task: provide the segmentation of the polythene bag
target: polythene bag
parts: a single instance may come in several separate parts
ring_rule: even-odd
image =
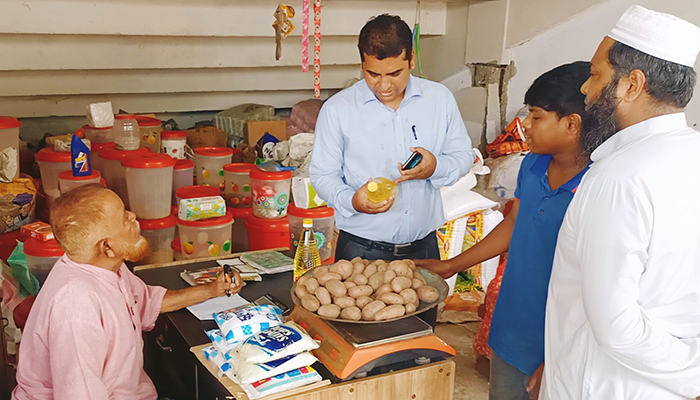
[[[23,299],[30,295],[36,295],[40,289],[40,284],[36,277],[29,271],[27,260],[23,248],[23,242],[18,241],[17,247],[12,252],[7,261],[11,268],[13,276],[18,281],[18,297]]]

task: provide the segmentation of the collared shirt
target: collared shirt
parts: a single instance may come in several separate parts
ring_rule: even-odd
[[[157,399],[157,394],[153,384],[143,369],[143,348],[142,331],[152,329],[160,310],[166,288],[149,286],[132,274],[123,263],[118,273],[90,265],[74,263],[65,254],[54,265],[33,306],[23,333],[17,375],[18,386],[14,390],[12,399],[72,399]]]
[[[683,112],[653,118],[621,130],[599,147],[592,155],[593,164],[583,180],[567,212],[559,235],[549,289],[546,316],[544,399],[693,399],[700,394],[700,213],[696,212],[700,191],[696,176],[700,168],[700,133],[688,127]]]
[[[587,168],[556,189],[552,190],[546,173],[553,156],[530,153],[523,160],[519,173],[515,197],[519,199],[519,208],[510,243],[507,263],[494,312],[488,341],[490,346],[501,359],[517,368],[526,375],[532,375],[544,360],[544,329],[547,292],[558,232],[568,206]]]
[[[468,135],[456,103],[451,93],[444,85],[411,76],[399,109],[395,110],[380,102],[363,80],[333,96],[323,105],[316,124],[314,149],[310,169],[311,182],[318,193],[336,212],[335,219],[339,229],[367,239],[402,244],[421,239],[445,223],[439,188],[452,184],[468,172],[475,158]],[[399,193],[392,208],[385,213],[372,215],[357,212],[352,205],[352,197],[370,178],[385,177],[393,180],[401,176],[397,164],[405,161],[411,155],[410,147],[423,147],[436,156],[437,164],[434,174],[427,180],[410,180],[398,184]]]

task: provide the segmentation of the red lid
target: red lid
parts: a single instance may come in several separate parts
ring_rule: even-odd
[[[71,163],[71,152],[57,152],[52,149],[44,148],[39,151],[35,156],[35,161],[50,162],[66,162]]]
[[[193,161],[188,159],[176,159],[174,170],[181,170],[190,169],[194,168],[194,164],[195,165]]]
[[[84,132],[84,130],[110,130],[114,128],[112,126],[108,127],[94,127],[89,125],[85,125],[81,128]]]
[[[100,158],[104,159],[113,160],[122,160],[129,156],[135,155],[139,155],[149,153],[153,151],[149,148],[145,147],[141,147],[135,150],[119,150],[113,147],[109,147],[100,151],[99,154]]]
[[[220,195],[220,190],[218,187],[201,185],[193,185],[191,186],[185,186],[180,188],[176,190],[176,196],[180,199],[186,199],[204,197],[216,196]]]
[[[188,221],[177,218],[177,224],[190,227],[212,227],[234,222],[233,221],[232,213],[231,215],[228,211],[224,216],[205,219],[202,220]]]
[[[73,176],[72,170],[67,170],[59,173],[59,178],[65,180],[76,181],[91,180],[96,179],[101,177],[101,173],[93,169],[91,175],[85,176]]]
[[[151,220],[138,220],[141,230],[156,230],[168,228],[176,226],[176,217],[173,215],[169,215],[166,217],[161,219]]]
[[[188,132],[184,131],[162,131],[161,134],[161,139],[169,139],[182,138],[186,138]]]
[[[9,129],[21,127],[22,125],[17,119],[12,117],[0,116],[0,129]]]
[[[176,216],[178,215],[179,207],[176,205],[172,205],[171,208],[171,215]]]
[[[264,180],[284,180],[292,178],[292,171],[276,171],[272,172],[268,171],[264,171],[259,168],[254,168],[256,169],[251,169],[250,174],[251,179]]]
[[[280,218],[274,219],[261,218],[251,215],[246,218],[244,225],[248,228],[260,229],[267,230],[289,230],[289,222],[287,217]]]
[[[231,213],[234,219],[242,219],[246,218],[251,215],[252,215],[253,211],[252,207],[246,207],[244,208],[229,208],[228,207],[227,212]]]
[[[194,150],[195,154],[204,156],[213,157],[217,157],[232,156],[233,152],[233,148],[221,147],[199,147]]]
[[[307,218],[325,218],[334,216],[334,209],[326,206],[318,207],[309,209],[305,209],[297,207],[293,203],[289,203],[287,210],[288,214],[296,217]]]
[[[249,163],[230,163],[232,164],[228,164],[224,165],[223,169],[226,171],[236,173],[248,173],[254,168],[256,168],[255,164]]]
[[[84,139],[84,132],[83,128],[81,128],[75,131],[74,135],[82,139],[83,137]]]
[[[91,142],[91,151],[95,151],[99,152],[107,148],[115,148],[115,144],[114,142],[100,143],[95,142]]]
[[[63,255],[64,251],[60,247],[55,239],[44,242],[34,238],[27,238],[24,242],[24,254],[37,257],[59,257]]]
[[[121,161],[122,166],[130,168],[148,169],[174,167],[176,161],[171,157],[162,153],[148,153],[144,154],[141,154],[129,156],[125,158]]]
[[[176,252],[180,253],[182,252],[181,245],[181,241],[179,236],[177,236],[171,243],[171,249],[172,249]]]
[[[145,116],[136,116],[129,114],[119,114],[115,115],[115,119],[119,119],[121,120],[128,119],[132,119],[136,120],[139,126],[160,126],[161,122],[159,119]]]

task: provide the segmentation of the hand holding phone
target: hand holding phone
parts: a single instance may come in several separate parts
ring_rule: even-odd
[[[409,157],[402,165],[401,169],[403,170],[407,170],[415,168],[420,162],[422,159],[422,155],[418,152],[413,152]]]

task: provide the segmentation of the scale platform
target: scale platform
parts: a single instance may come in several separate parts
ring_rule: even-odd
[[[378,368],[393,366],[397,369],[430,363],[431,359],[435,361],[456,355],[456,350],[435,335],[431,326],[415,316],[407,317],[396,321],[373,324],[346,323],[324,320],[300,307],[295,307],[290,317],[308,332],[313,339],[320,341],[320,347],[312,352],[331,373],[342,381],[364,376]]]

